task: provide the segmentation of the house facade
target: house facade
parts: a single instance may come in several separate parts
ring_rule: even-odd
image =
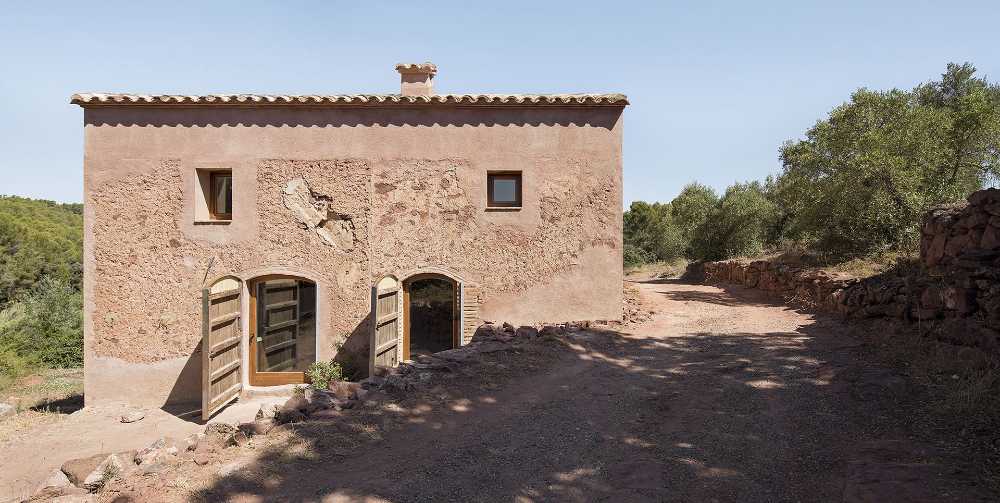
[[[482,320],[521,324],[621,318],[622,305],[622,114],[627,102],[623,95],[438,95],[433,93],[434,65],[400,65],[400,95],[282,96],[235,95],[196,96],[77,94],[70,101],[84,108],[85,172],[85,396],[88,404],[122,402],[145,406],[202,402],[205,416],[246,389],[302,382],[304,369],[314,361],[338,360],[358,376],[411,356],[409,296],[415,282],[436,280],[453,304],[452,347],[466,343]]]

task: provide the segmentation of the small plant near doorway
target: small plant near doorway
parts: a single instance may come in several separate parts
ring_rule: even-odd
[[[327,389],[330,383],[343,380],[343,368],[339,363],[332,361],[327,362],[317,362],[310,365],[306,374],[315,389]]]

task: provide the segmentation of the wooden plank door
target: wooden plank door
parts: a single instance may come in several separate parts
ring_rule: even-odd
[[[255,386],[270,386],[304,383],[308,380],[304,372],[316,361],[316,284],[311,281],[295,277],[279,275],[270,275],[255,279],[251,284],[250,310],[251,314],[249,347],[250,351],[249,383]]]
[[[242,283],[227,277],[209,288],[202,290],[202,419],[206,421],[216,412],[239,396],[242,384],[241,323],[240,319]]]
[[[452,348],[459,348],[462,344],[462,328],[464,324],[463,297],[463,286],[462,282],[456,281],[454,283],[452,312],[453,316],[452,343]]]
[[[399,341],[400,331],[400,284],[398,280],[391,276],[384,277],[372,287],[371,299],[371,324],[369,374],[373,376],[378,374],[380,369],[391,368],[398,364],[400,356],[400,345]]]
[[[462,320],[460,339],[460,345],[464,345],[469,343],[477,328],[479,323],[479,286],[469,283],[462,283],[460,287],[460,292],[462,312],[461,314]]]
[[[298,282],[294,280],[276,280],[257,283],[257,310],[256,351],[257,361],[256,372],[280,372],[292,370],[296,364],[296,354],[299,325],[299,301]]]

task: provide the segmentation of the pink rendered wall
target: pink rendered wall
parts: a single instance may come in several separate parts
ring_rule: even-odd
[[[177,107],[102,106],[85,108],[85,317],[86,395],[88,403],[119,401],[150,405],[197,400],[201,362],[194,356],[200,335],[199,292],[210,260],[209,277],[230,273],[245,279],[262,272],[296,272],[317,282],[321,305],[318,323],[319,359],[333,358],[340,351],[362,350],[367,341],[368,286],[378,275],[438,266],[480,286],[481,318],[518,324],[621,318],[622,107],[535,107],[513,108],[461,107]],[[350,220],[352,237],[333,247],[296,219],[284,191],[292,180],[303,180],[310,193]],[[228,225],[195,224],[196,168],[232,169],[235,187],[234,220]],[[492,170],[523,170],[523,208],[519,211],[491,211],[486,208],[486,172]]]

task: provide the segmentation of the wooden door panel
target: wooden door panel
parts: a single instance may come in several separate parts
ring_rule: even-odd
[[[242,284],[236,282],[235,287],[223,290],[214,287],[202,290],[202,419],[207,420],[216,412],[230,402],[238,397],[242,387],[242,366],[240,317]],[[225,286],[232,287],[232,283],[226,283]]]
[[[250,347],[252,352],[250,374],[250,384],[262,386],[306,383],[305,371],[316,359],[316,284],[306,279],[284,276],[268,276],[256,279],[251,300],[253,315],[250,323],[252,332]]]
[[[294,370],[297,358],[296,345],[299,333],[298,283],[292,279],[285,281],[270,281],[258,284],[258,302],[257,352],[258,359],[257,372],[278,372]]]
[[[370,340],[370,354],[369,369],[370,375],[377,375],[379,369],[395,367],[399,361],[399,333],[400,314],[399,310],[400,298],[400,284],[394,277],[386,277],[379,281],[372,289],[372,307],[371,311],[372,325]]]

